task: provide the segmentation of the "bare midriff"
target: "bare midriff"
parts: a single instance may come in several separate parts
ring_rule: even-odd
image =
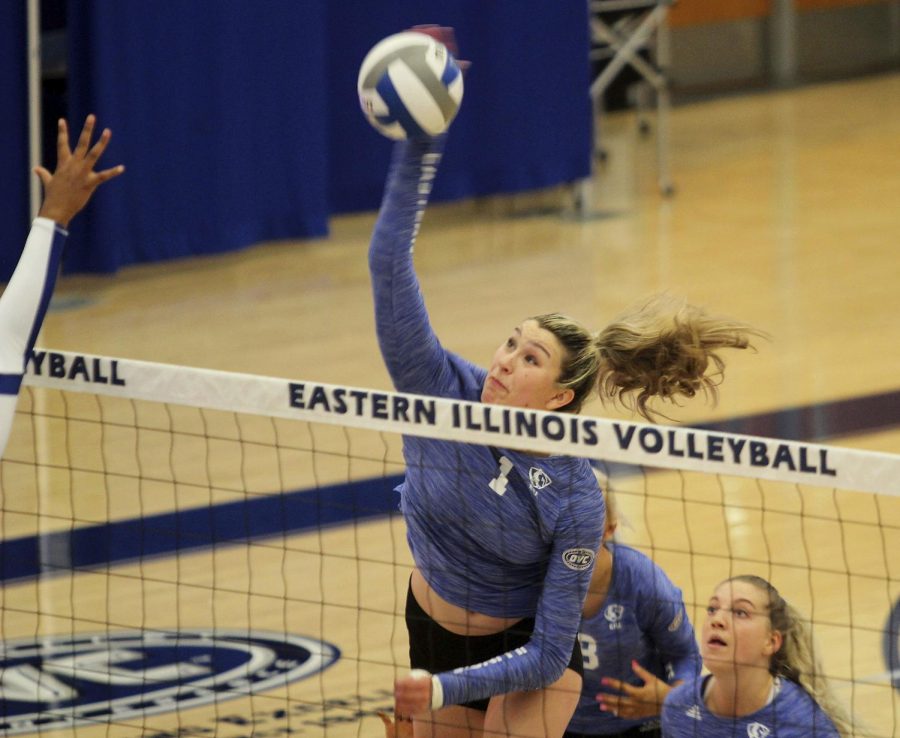
[[[494,634],[507,629],[522,619],[517,617],[510,618],[496,617],[472,611],[450,603],[441,597],[428,583],[417,568],[413,570],[410,584],[413,595],[421,608],[435,621],[445,629],[458,635],[471,636],[481,636]]]

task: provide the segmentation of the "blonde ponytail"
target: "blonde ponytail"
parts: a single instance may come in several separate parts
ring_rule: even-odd
[[[768,611],[772,629],[782,633],[782,645],[770,661],[770,673],[794,682],[806,691],[832,721],[842,738],[865,735],[858,728],[854,729],[853,721],[849,713],[833,694],[817,652],[812,634],[800,613],[782,597],[776,588],[763,578],[750,575],[740,575],[727,580],[744,582],[767,594],[769,600]]]
[[[611,399],[653,421],[656,416],[647,404],[654,396],[671,401],[679,397],[691,398],[698,394],[707,395],[715,401],[725,364],[717,352],[724,348],[744,349],[750,347],[750,337],[766,334],[742,323],[708,315],[704,310],[668,295],[657,295],[617,319],[597,334],[593,334],[582,325],[564,314],[552,313],[533,317],[540,327],[553,333],[565,350],[558,385],[574,390],[574,399],[562,411],[579,412],[590,393],[597,390],[602,400]]]
[[[704,395],[715,404],[718,396],[718,386],[723,379],[725,364],[718,352],[724,348],[743,349],[752,348],[751,336],[764,337],[764,333],[746,324],[729,319],[710,315],[703,309],[671,296],[663,294],[655,296],[628,312],[621,315],[598,334],[597,343],[600,359],[598,388],[601,399],[611,399],[653,421],[657,414],[647,405],[654,396],[667,401]]]

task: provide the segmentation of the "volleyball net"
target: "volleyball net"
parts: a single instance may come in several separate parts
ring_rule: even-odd
[[[617,539],[650,555],[681,589],[696,628],[714,585],[733,574],[758,574],[772,582],[810,621],[835,691],[878,736],[900,736],[900,604],[900,455],[685,428],[557,414],[367,389],[36,349],[29,366],[10,443],[0,467],[2,514],[0,616],[0,736],[59,730],[78,735],[157,736],[380,735],[377,711],[390,711],[393,675],[408,664],[403,609],[411,563],[395,490],[403,475],[402,436],[409,435],[591,459],[607,478],[621,518]]]

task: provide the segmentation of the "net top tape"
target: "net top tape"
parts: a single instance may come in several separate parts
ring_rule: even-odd
[[[601,461],[738,476],[839,489],[870,492],[900,496],[900,455],[680,427],[531,410],[385,391],[84,354],[36,349],[28,362],[24,384],[35,387],[289,419],[501,447],[542,454],[571,454]]]

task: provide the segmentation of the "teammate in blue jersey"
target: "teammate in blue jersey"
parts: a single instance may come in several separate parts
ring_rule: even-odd
[[[583,664],[576,634],[604,523],[604,502],[589,462],[581,459],[411,437],[404,437],[405,479],[399,490],[414,563],[407,600],[406,616],[413,673],[395,680],[395,716],[414,720],[416,736],[562,736],[580,695]],[[596,334],[560,313],[531,317],[517,324],[496,350],[488,368],[481,368],[443,347],[433,332],[413,266],[412,250],[442,153],[444,137],[407,140],[396,145],[369,251],[378,340],[396,390],[507,406],[576,413],[595,389],[612,400],[633,397],[636,410],[648,415],[651,397],[691,396],[706,389],[714,393],[716,380],[706,369],[722,367],[715,350],[727,347],[745,348],[749,343],[747,326],[710,317],[698,309],[664,299],[650,301]]]
[[[584,681],[578,706],[565,734],[566,738],[587,738],[591,736],[653,738],[660,737],[659,716],[664,698],[673,686],[692,679],[700,672],[701,662],[693,628],[687,615],[681,592],[658,565],[640,551],[611,541],[618,523],[612,495],[606,484],[607,521],[603,547],[598,553],[597,562],[585,603],[579,638],[584,660]]]
[[[700,648],[704,664],[711,674],[688,681],[671,691],[665,700],[662,716],[662,729],[664,738],[720,738],[738,736],[757,738],[849,738],[853,733],[852,720],[832,695],[821,665],[816,658],[811,636],[800,615],[767,580],[753,576],[737,576],[721,583],[710,598],[701,637]]]
[[[65,120],[58,121],[57,166],[53,174],[41,166],[35,169],[43,184],[44,198],[38,215],[35,219],[15,271],[0,299],[0,456],[5,449],[13,421],[18,394],[28,357],[36,339],[53,290],[69,222],[86,204],[98,186],[125,171],[122,165],[95,172],[94,167],[108,144],[111,134],[107,128],[92,146],[95,117],[91,114],[86,120],[74,152],[70,149],[68,129]]]

